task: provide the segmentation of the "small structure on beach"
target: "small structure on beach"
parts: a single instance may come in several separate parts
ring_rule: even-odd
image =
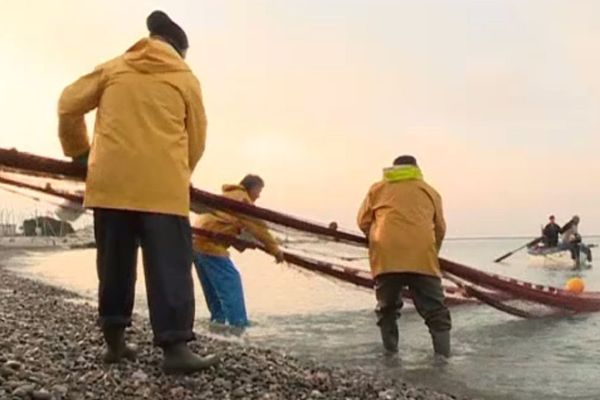
[[[62,221],[50,217],[43,216],[29,219],[28,219],[23,222],[23,234],[26,236],[48,236],[63,237],[74,232],[73,227],[68,222]]]

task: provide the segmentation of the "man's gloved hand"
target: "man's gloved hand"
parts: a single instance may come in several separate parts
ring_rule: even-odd
[[[89,165],[88,164],[89,151],[88,151],[83,154],[79,156],[75,157],[72,158],[73,162],[85,166]]]

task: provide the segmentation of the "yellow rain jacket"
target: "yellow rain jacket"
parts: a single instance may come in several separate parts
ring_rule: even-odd
[[[441,277],[438,255],[445,233],[446,227],[443,214],[441,197],[433,188],[423,181],[422,175],[418,167],[405,165],[384,169],[384,180],[375,184],[370,189],[360,208],[357,219],[358,225],[369,239],[369,252],[372,275],[375,277],[381,274],[397,272],[409,272]]]
[[[263,221],[231,213],[218,211],[213,214],[204,214],[197,216],[193,223],[195,227],[214,232],[236,237],[243,232],[248,232],[256,239],[265,245],[269,253],[275,255],[279,250],[277,243],[271,234]],[[207,238],[196,236],[194,239],[194,250],[214,256],[229,256],[228,246],[211,240]],[[224,185],[222,189],[224,197],[249,204],[254,204],[243,186],[237,185]]]
[[[185,216],[189,216],[189,185],[191,173],[204,151],[207,121],[201,95],[200,84],[186,63],[171,46],[159,40],[146,38],[137,42],[123,55],[101,65],[66,88],[61,95],[58,108],[59,120],[59,135],[65,156],[75,157],[85,154],[90,148],[84,117],[87,112],[97,108],[95,127],[89,158],[85,198],[85,206],[161,213]]]

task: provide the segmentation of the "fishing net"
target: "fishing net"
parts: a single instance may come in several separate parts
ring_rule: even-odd
[[[270,229],[284,251],[286,262],[296,267],[365,288],[373,288],[373,283],[368,266],[367,242],[364,236],[354,232],[297,218],[291,215],[240,202],[197,189],[190,188],[191,211],[195,213],[212,213],[218,211],[230,213],[260,221]],[[440,264],[443,271],[446,300],[449,305],[483,303],[510,314],[525,318],[533,318],[596,311],[600,311],[600,293],[574,294],[561,289],[526,282],[485,272],[441,258]],[[0,149],[0,186],[20,191],[39,194],[60,200],[59,208],[75,214],[84,212],[81,206],[84,184],[85,168],[77,164],[35,156],[11,150]],[[234,245],[239,249],[251,248],[266,251],[260,243],[247,235],[235,237],[195,228],[193,234]],[[410,292],[404,292],[405,296],[410,300]]]

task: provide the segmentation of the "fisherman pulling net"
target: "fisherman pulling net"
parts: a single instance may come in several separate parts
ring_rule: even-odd
[[[273,233],[283,250],[286,262],[301,268],[329,276],[335,279],[367,288],[373,288],[373,281],[367,268],[367,241],[365,237],[343,229],[333,229],[326,225],[309,222],[283,213],[244,203],[193,188],[190,191],[192,211],[199,214],[218,211],[230,212],[263,221]],[[526,282],[481,271],[440,257],[440,266],[445,278],[445,293],[449,305],[480,302],[491,306],[501,311],[523,318],[535,318],[548,316],[600,311],[600,292],[575,293],[559,288]],[[82,191],[84,187],[85,168],[78,164],[23,153],[13,150],[0,149],[0,185],[16,191],[44,196],[51,202],[60,199],[66,201],[60,207],[81,212]],[[193,234],[208,236],[224,242],[234,243],[241,248],[254,248],[265,250],[258,242],[250,238],[228,236],[195,229]]]

